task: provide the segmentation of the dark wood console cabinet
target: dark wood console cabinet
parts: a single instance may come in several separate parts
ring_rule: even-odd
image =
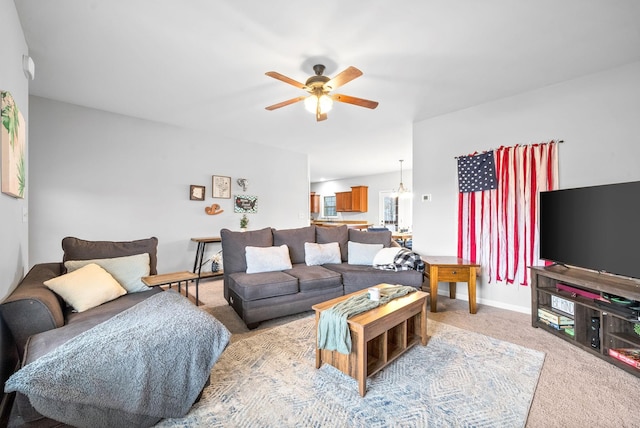
[[[629,314],[628,307],[621,311],[620,306],[603,303],[597,299],[558,289],[558,284],[563,284],[599,296],[605,294],[617,296],[633,301],[640,301],[640,282],[632,279],[570,267],[557,265],[546,267],[531,267],[532,326],[546,331],[640,378],[640,369],[634,367],[609,356],[609,348],[627,348],[640,349],[640,335],[634,331],[634,326],[639,323],[638,314]],[[552,299],[556,302],[566,303],[568,307],[573,306],[573,314],[563,313],[574,320],[573,335],[544,322],[538,315],[538,309],[542,308],[560,314],[564,312],[552,308]]]

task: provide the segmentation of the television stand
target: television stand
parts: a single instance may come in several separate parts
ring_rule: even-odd
[[[622,348],[640,350],[640,321],[639,317],[640,309],[635,310],[629,305],[606,304],[600,300],[603,293],[618,296],[631,301],[640,301],[640,282],[632,279],[559,265],[544,267],[530,267],[531,277],[532,327],[540,328],[640,378],[640,364],[633,365],[634,361],[629,360],[625,362],[611,356],[611,349],[616,350]],[[558,323],[551,322],[552,317],[557,317]],[[573,329],[569,324],[573,321]]]

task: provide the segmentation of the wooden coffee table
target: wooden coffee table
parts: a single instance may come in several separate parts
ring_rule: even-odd
[[[333,351],[316,348],[316,368],[320,368],[323,362],[329,364],[358,381],[360,395],[364,396],[366,392],[366,378],[373,375],[393,361],[413,346],[419,342],[424,346],[427,344],[427,298],[429,294],[422,291],[416,291],[361,314],[353,316],[347,320],[351,335],[352,343],[352,351],[348,355]],[[323,311],[352,296],[367,293],[366,289],[311,306],[316,315],[316,344],[318,322]],[[390,284],[379,284],[379,288]]]

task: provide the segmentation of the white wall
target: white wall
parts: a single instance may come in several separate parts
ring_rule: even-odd
[[[239,229],[240,214],[233,212],[232,199],[213,199],[211,195],[212,175],[230,176],[232,180],[232,195],[243,193],[236,183],[237,178],[248,178],[249,184],[246,195],[258,195],[258,213],[249,215],[249,229],[268,227],[283,228],[306,226],[309,221],[309,181],[308,160],[306,155],[228,139],[37,97],[31,97],[31,166],[30,263],[62,260],[61,239],[68,235],[90,240],[129,240],[157,236],[159,240],[158,271],[162,273],[193,268],[196,245],[190,238],[218,236],[221,228]],[[189,201],[189,188],[191,184],[206,186],[206,201]],[[218,203],[225,212],[214,216],[207,215],[203,208]],[[219,249],[219,244],[209,244],[208,255]]]
[[[23,221],[23,210],[28,210],[28,201],[31,188],[30,178],[27,174],[27,186],[24,199],[17,199],[4,194],[0,194],[0,224],[2,228],[0,232],[0,302],[8,295],[22,278],[28,264],[28,223]],[[9,91],[12,95],[25,120],[28,129],[30,124],[28,98],[28,81],[23,72],[22,65],[22,56],[28,54],[28,49],[18,17],[14,2],[10,0],[0,0],[0,14],[2,18],[0,28],[0,90]],[[29,147],[29,139],[27,130],[26,150],[28,157]],[[27,173],[30,166],[27,161]]]
[[[311,183],[310,189],[323,197],[335,195],[336,192],[348,191],[351,190],[351,186],[357,186],[361,185],[368,186],[368,211],[365,213],[338,213],[338,219],[349,220],[364,220],[377,226],[380,220],[379,211],[379,193],[382,191],[390,191],[397,190],[400,180],[400,168],[398,165],[398,172],[378,174],[331,181]],[[403,184],[412,191],[412,169],[403,169]],[[313,215],[316,217],[321,217],[322,213],[319,215]]]
[[[424,167],[414,170],[414,187],[417,194],[429,193],[433,195],[433,202],[415,202],[414,207],[414,250],[422,254],[435,255],[455,255],[457,250],[457,189],[455,156],[506,146],[543,142],[560,138],[566,142],[559,146],[559,182],[561,188],[566,188],[640,180],[640,61],[627,66],[589,76],[417,123],[414,126],[413,160]],[[478,302],[530,312],[530,288],[525,286],[488,283],[484,276],[478,286]],[[467,298],[466,287],[457,286],[458,297]],[[447,285],[440,284],[441,293],[447,293]]]

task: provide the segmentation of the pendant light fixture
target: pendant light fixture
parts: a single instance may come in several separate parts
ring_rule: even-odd
[[[407,196],[411,195],[410,191],[409,190],[403,183],[403,171],[402,167],[403,163],[403,160],[399,160],[400,164],[400,183],[397,190],[397,191],[392,192],[397,196]]]

